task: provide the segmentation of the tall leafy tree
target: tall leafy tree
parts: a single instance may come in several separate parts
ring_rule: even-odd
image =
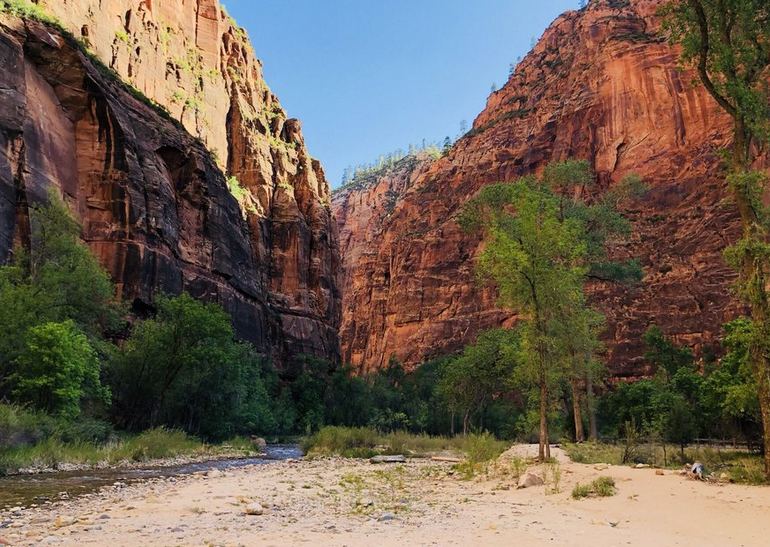
[[[541,459],[550,457],[548,426],[548,410],[557,385],[568,375],[569,365],[564,357],[565,340],[574,334],[568,326],[572,318],[587,307],[583,287],[588,277],[636,278],[639,274],[632,265],[620,265],[606,260],[605,245],[609,238],[624,235],[629,229],[628,224],[613,206],[620,193],[611,192],[601,199],[590,202],[588,189],[594,178],[586,161],[568,161],[549,165],[540,179],[530,175],[515,183],[492,185],[484,188],[479,195],[468,203],[458,221],[466,230],[485,232],[486,240],[478,262],[478,272],[482,278],[494,281],[502,305],[522,314],[522,360],[526,365],[521,376],[537,386],[539,402],[539,455]]]
[[[30,211],[31,236],[25,246],[16,250],[10,265],[0,266],[0,323],[3,327],[3,334],[0,338],[0,397],[8,397],[13,386],[9,378],[17,372],[20,365],[18,360],[23,353],[30,355],[28,330],[46,323],[63,324],[71,320],[74,328],[88,336],[90,345],[99,348],[101,335],[112,326],[120,315],[114,301],[114,289],[108,275],[80,239],[80,228],[59,196],[52,192],[45,203],[33,206]],[[53,330],[63,344],[66,337],[62,327],[57,330],[50,327],[46,333],[53,337]]]
[[[763,424],[765,468],[766,475],[770,480],[770,297],[768,290],[770,271],[770,244],[768,240],[770,213],[761,200],[767,184],[767,173],[751,170],[761,145],[770,139],[770,95],[767,82],[770,75],[770,4],[765,0],[673,0],[662,8],[666,28],[673,43],[681,44],[683,61],[695,69],[703,86],[733,121],[733,143],[726,155],[727,173],[726,182],[741,218],[742,234],[741,239],[725,251],[726,260],[739,272],[738,291],[751,310],[751,341],[749,345],[750,360],[756,378]]]

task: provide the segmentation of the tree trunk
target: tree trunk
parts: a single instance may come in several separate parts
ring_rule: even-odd
[[[470,411],[470,409],[467,409],[464,415],[463,420],[463,436],[467,436],[469,427]]]
[[[745,293],[751,309],[751,317],[753,325],[753,334],[749,350],[752,367],[757,382],[760,410],[762,418],[765,476],[770,481],[770,363],[765,346],[768,333],[770,333],[770,308],[767,290],[767,278],[765,270],[767,260],[759,253],[748,250],[744,255],[740,270],[740,280],[745,286]],[[754,208],[750,198],[739,186],[732,189],[741,218],[744,238],[750,239],[760,243],[766,243],[767,239],[762,224],[762,220]],[[733,150],[734,174],[747,173],[751,168],[751,154],[752,142],[751,133],[741,116],[736,118]]]
[[[541,377],[540,386],[540,421],[539,444],[538,458],[542,462],[550,458],[550,454],[549,437],[547,415],[548,407],[548,390],[546,378]]]
[[[580,388],[578,381],[572,378],[571,382],[572,394],[573,410],[575,430],[575,440],[578,444],[585,440],[583,426],[582,413],[581,409]]]
[[[593,382],[590,369],[586,375],[586,398],[589,426],[589,440],[594,442],[598,440],[598,431],[596,417],[595,399],[594,396]]]
[[[762,419],[763,435],[763,453],[765,476],[770,481],[770,365],[766,357],[762,354],[754,365],[757,367],[756,376],[758,384],[758,394]]]

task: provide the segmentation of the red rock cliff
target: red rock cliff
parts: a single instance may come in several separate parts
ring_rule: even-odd
[[[262,78],[261,67],[245,35],[214,0],[42,0],[38,2],[120,76],[171,113],[187,131],[133,97],[69,42],[38,24],[0,15],[3,67],[0,88],[6,100],[0,107],[0,145],[0,260],[8,256],[12,243],[23,240],[25,207],[52,187],[59,188],[83,224],[83,236],[111,273],[123,296],[139,306],[150,304],[154,291],[186,292],[222,303],[232,314],[239,333],[279,360],[304,352],[334,359],[339,355],[338,333],[340,306],[337,278],[339,258],[336,228],[331,217],[329,188],[319,163],[308,155],[298,121],[288,118]],[[243,190],[236,201],[230,193],[222,171],[238,180]]]
[[[658,36],[659,22],[654,15],[660,0],[593,0],[587,9],[563,14],[550,26],[504,87],[491,95],[469,134],[460,140],[446,157],[414,175],[389,214],[380,215],[383,192],[389,181],[345,194],[333,202],[343,239],[343,358],[363,370],[381,367],[393,354],[411,366],[433,356],[458,350],[484,329],[511,322],[513,315],[495,307],[495,292],[477,285],[472,271],[479,241],[462,233],[454,220],[462,205],[484,185],[514,179],[539,170],[550,161],[572,158],[588,158],[596,171],[600,187],[607,188],[631,173],[642,175],[650,191],[626,211],[635,226],[631,242],[612,250],[619,257],[638,257],[644,268],[645,282],[633,288],[599,284],[589,287],[595,301],[608,316],[607,342],[612,373],[619,377],[643,374],[641,334],[654,322],[681,342],[699,349],[717,340],[721,324],[739,312],[729,288],[734,275],[721,259],[721,251],[737,233],[737,218],[725,197],[716,150],[729,141],[729,122],[704,90],[693,84],[693,74],[677,71],[677,53]],[[353,237],[367,222],[366,237]]]

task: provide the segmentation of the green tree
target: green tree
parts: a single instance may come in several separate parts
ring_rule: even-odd
[[[462,417],[463,435],[469,434],[472,419],[473,414],[483,415],[485,407],[502,394],[509,390],[516,362],[510,357],[518,352],[518,332],[504,329],[495,329],[481,334],[475,343],[465,347],[462,354],[447,363],[439,384],[439,390],[451,410],[459,413]]]
[[[114,395],[113,414],[119,425],[134,430],[163,425],[180,428],[213,439],[225,438],[236,433],[270,432],[275,426],[263,380],[261,360],[249,346],[236,342],[229,316],[219,305],[200,302],[185,294],[176,297],[157,296],[157,317],[136,323],[130,337],[111,363],[109,375]]]
[[[661,330],[657,325],[651,325],[643,336],[643,341],[647,349],[644,356],[646,360],[654,366],[657,371],[661,371],[666,375],[666,379],[670,381],[677,371],[683,367],[692,368],[694,365],[694,357],[690,348],[682,346],[678,346],[665,336]]]
[[[741,239],[725,251],[727,262],[740,274],[737,284],[741,296],[748,305],[751,313],[751,339],[749,351],[752,368],[756,379],[763,424],[765,474],[770,480],[770,298],[768,294],[768,273],[770,269],[770,246],[767,235],[770,215],[762,200],[767,181],[766,173],[751,170],[761,145],[770,139],[770,104],[767,80],[770,69],[770,6],[766,0],[673,0],[662,8],[664,24],[672,42],[682,45],[682,60],[696,70],[702,85],[733,121],[733,146],[726,155],[728,172],[726,181],[741,219],[742,233]]]
[[[558,339],[561,345],[559,353],[564,360],[564,366],[571,391],[576,443],[585,441],[583,414],[584,399],[588,413],[590,438],[596,441],[597,433],[593,384],[602,371],[602,366],[595,356],[603,347],[598,338],[605,325],[604,316],[592,310],[580,300],[576,308],[563,316],[556,326]]]
[[[71,320],[60,323],[46,323],[31,328],[27,331],[24,342],[24,348],[16,360],[17,370],[10,378],[14,396],[18,401],[28,403],[37,409],[56,415],[71,419],[76,418],[81,412],[81,401],[87,398],[98,400],[109,400],[109,391],[102,387],[100,381],[100,364],[96,353],[85,336]]]
[[[0,266],[0,322],[4,330],[0,340],[0,397],[12,397],[8,378],[18,372],[18,357],[26,350],[27,332],[32,328],[47,323],[63,323],[71,320],[89,339],[91,346],[101,350],[103,333],[115,325],[120,312],[114,301],[114,291],[111,281],[87,247],[80,240],[80,228],[56,193],[49,193],[48,202],[30,208],[31,235],[26,247],[16,249],[11,265]]]
[[[541,180],[531,176],[512,184],[498,184],[485,187],[478,196],[468,203],[459,218],[462,228],[471,231],[484,231],[487,240],[477,263],[481,278],[493,280],[498,291],[501,305],[516,311],[522,315],[521,357],[524,364],[519,377],[539,388],[540,441],[539,454],[541,459],[550,457],[548,426],[548,413],[554,391],[567,372],[564,354],[565,338],[573,335],[567,327],[570,317],[586,308],[583,286],[589,276],[598,277],[612,268],[596,268],[597,264],[615,264],[606,260],[604,247],[609,237],[623,237],[629,230],[628,222],[614,208],[623,194],[619,191],[608,192],[603,198],[590,204],[585,197],[594,177],[585,161],[569,161],[548,165]],[[634,277],[634,267],[617,268],[627,277]],[[619,185],[624,191],[629,184]]]

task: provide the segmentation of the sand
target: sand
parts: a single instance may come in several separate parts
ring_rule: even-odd
[[[14,545],[94,545],[115,547],[125,545],[278,545],[416,546],[421,545],[574,545],[578,546],[667,545],[770,545],[770,488],[697,482],[667,470],[663,476],[650,469],[578,464],[568,461],[558,449],[553,450],[560,463],[559,493],[553,493],[554,480],[543,486],[518,490],[508,462],[513,454],[530,455],[534,447],[517,446],[503,456],[489,473],[466,481],[446,463],[410,459],[407,463],[374,465],[363,461],[336,459],[284,462],[172,479],[159,479],[131,485],[115,485],[93,495],[0,516],[0,536]],[[588,481],[602,475],[614,477],[619,493],[609,498],[574,500],[569,496],[575,483]],[[245,508],[258,502],[264,509],[261,515],[245,515]]]

